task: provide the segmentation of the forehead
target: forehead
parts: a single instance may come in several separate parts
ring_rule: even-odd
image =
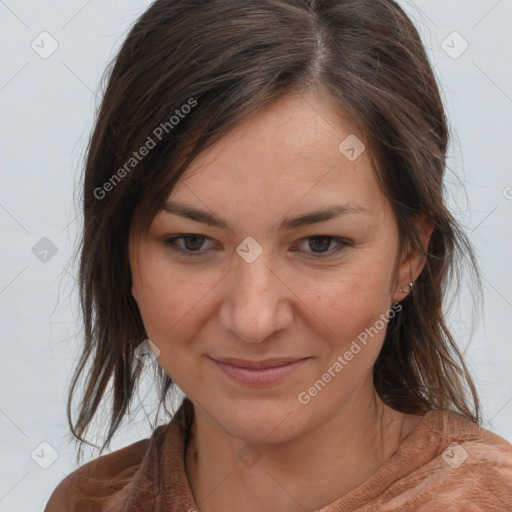
[[[369,210],[382,203],[382,194],[372,169],[369,155],[358,127],[353,120],[330,100],[321,96],[284,96],[243,121],[197,157],[177,183],[169,198],[203,206],[218,212],[230,212],[237,216],[270,213],[279,215],[293,208],[296,213],[332,202],[344,203],[355,202]]]

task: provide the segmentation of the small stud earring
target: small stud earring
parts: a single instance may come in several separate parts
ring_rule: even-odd
[[[400,287],[400,291],[403,293],[407,294],[408,292],[402,288],[401,284]],[[410,283],[409,284],[410,289],[414,288],[413,287],[413,283],[412,282]]]

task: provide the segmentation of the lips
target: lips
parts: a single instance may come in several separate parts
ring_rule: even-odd
[[[305,359],[300,357],[293,357],[289,358],[275,358],[257,361],[251,360],[246,360],[234,358],[219,358],[214,360],[221,363],[229,364],[236,367],[240,368],[253,369],[263,369],[274,368],[289,365]]]
[[[286,378],[305,366],[310,358],[291,358],[276,358],[261,360],[248,360],[232,358],[215,359],[209,358],[219,370],[233,382],[239,385],[256,388],[275,385],[285,380]]]

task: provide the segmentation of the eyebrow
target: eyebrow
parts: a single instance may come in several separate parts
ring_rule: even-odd
[[[370,211],[357,204],[351,202],[343,205],[332,205],[320,210],[317,210],[291,218],[284,219],[277,230],[292,230],[303,226],[316,224],[346,215],[369,215]],[[207,211],[195,208],[176,201],[167,201],[161,212],[172,214],[215,227],[223,229],[233,230],[223,219],[214,214]]]

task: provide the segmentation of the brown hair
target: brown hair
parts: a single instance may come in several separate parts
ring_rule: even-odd
[[[400,6],[389,0],[156,0],[134,25],[116,57],[107,70],[108,82],[87,150],[83,192],[84,229],[80,249],[80,300],[85,329],[83,351],[74,375],[67,404],[68,420],[75,438],[88,443],[84,437],[111,381],[112,393],[110,426],[102,450],[109,444],[131,404],[143,365],[134,357],[134,349],[147,337],[137,304],[132,296],[128,248],[130,229],[146,230],[193,159],[248,115],[284,95],[318,92],[333,100],[357,122],[371,151],[374,171],[393,208],[399,226],[401,248],[411,243],[423,252],[413,221],[422,213],[434,226],[424,268],[410,294],[402,301],[403,311],[390,320],[382,349],[374,367],[374,386],[384,402],[400,411],[418,415],[435,409],[450,409],[480,423],[478,396],[461,354],[447,326],[443,310],[450,283],[459,284],[464,258],[481,289],[479,271],[468,239],[444,203],[443,180],[448,139],[446,119],[436,80],[417,31]],[[173,381],[157,364],[159,406],[169,413],[167,402]],[[76,422],[71,418],[71,404],[88,362],[92,360]]]

